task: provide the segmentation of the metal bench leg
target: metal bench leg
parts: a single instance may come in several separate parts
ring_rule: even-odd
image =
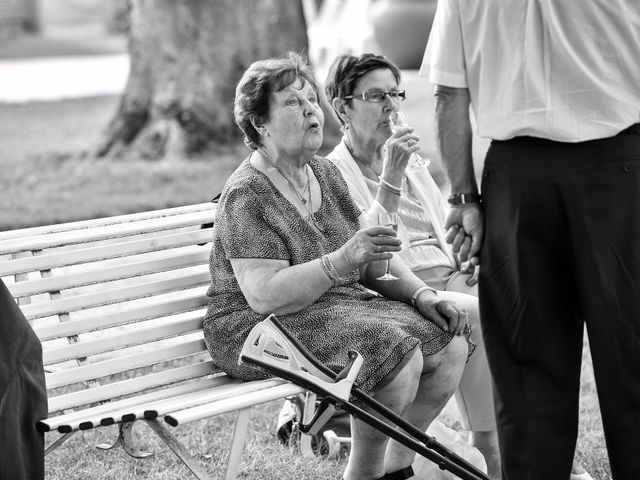
[[[227,467],[224,479],[227,480],[235,480],[237,473],[241,455],[245,440],[250,417],[250,408],[245,408],[238,411],[235,427],[233,440],[227,463]]]
[[[76,433],[76,431],[72,431],[67,433],[66,433],[57,438],[57,439],[48,446],[46,448],[44,453],[45,457],[54,450],[67,440],[74,434]]]
[[[315,393],[308,391],[305,396],[305,401],[302,413],[302,423],[307,424],[310,422],[314,414],[317,397]],[[315,453],[312,447],[312,437],[309,435],[301,434],[300,441],[300,446],[303,457],[310,458],[315,457]]]
[[[197,460],[193,458],[184,446],[163,423],[156,419],[143,419],[185,465],[198,480],[212,480],[212,478],[200,464]]]
[[[153,455],[153,452],[146,452],[139,448],[133,446],[133,442],[131,432],[135,421],[131,422],[119,423],[119,434],[113,444],[99,444],[95,447],[102,450],[110,450],[120,445],[127,454],[136,459],[142,459]]]

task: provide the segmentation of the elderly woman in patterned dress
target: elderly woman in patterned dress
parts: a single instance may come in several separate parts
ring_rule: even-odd
[[[393,229],[380,226],[361,226],[361,211],[351,198],[342,176],[332,163],[315,155],[322,142],[323,114],[318,104],[319,90],[311,72],[299,56],[291,53],[288,58],[257,61],[248,68],[236,88],[234,115],[248,145],[253,151],[227,180],[218,205],[210,263],[212,280],[208,293],[210,301],[204,322],[205,337],[212,359],[230,375],[249,380],[267,377],[265,371],[237,362],[244,341],[252,327],[272,312],[324,364],[338,373],[348,362],[348,349],[361,352],[365,360],[356,382],[363,391],[425,429],[455,391],[472,346],[466,311],[453,301],[455,294],[434,291],[417,278],[394,254],[402,248]],[[345,480],[412,477],[413,452],[358,420],[352,420],[352,448],[344,475]],[[389,258],[396,281],[378,281]]]

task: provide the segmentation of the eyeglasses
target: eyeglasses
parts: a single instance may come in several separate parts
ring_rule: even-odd
[[[347,99],[357,99],[366,101],[370,103],[380,103],[384,101],[387,95],[392,101],[399,102],[403,102],[406,98],[406,91],[404,90],[383,91],[379,90],[371,90],[357,94],[349,95],[342,98]]]

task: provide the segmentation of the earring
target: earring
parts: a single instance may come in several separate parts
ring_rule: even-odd
[[[349,119],[346,119],[345,124],[345,130],[348,130],[349,128]]]

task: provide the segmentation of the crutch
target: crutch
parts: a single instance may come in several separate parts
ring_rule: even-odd
[[[315,393],[324,398],[309,424],[299,426],[303,433],[315,434],[332,415],[336,408],[341,408],[350,414],[437,464],[440,469],[449,471],[464,480],[489,480],[487,475],[447,448],[430,436],[353,385],[363,362],[361,355],[354,351],[349,351],[349,363],[338,375],[320,363],[300,342],[284,329],[274,315],[270,315],[267,319],[257,324],[251,331],[246,339],[238,363],[245,362],[255,364],[274,374]],[[350,402],[351,396],[370,407],[404,431],[397,429]]]

